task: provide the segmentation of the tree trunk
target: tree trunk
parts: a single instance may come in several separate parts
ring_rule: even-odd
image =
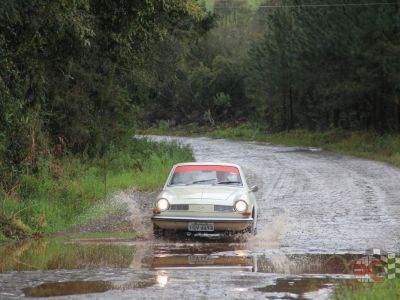
[[[395,129],[397,133],[400,133],[400,103],[398,95],[395,95],[395,105],[394,110],[395,116],[394,120],[395,124]]]
[[[282,112],[281,116],[282,118],[282,128],[286,130],[286,131],[288,130],[287,113],[288,115],[287,102],[287,92],[285,91],[283,91]]]
[[[294,94],[293,96],[293,91],[292,87],[290,87],[289,92],[289,128],[290,130],[293,129],[293,100]]]
[[[339,122],[340,110],[336,109],[334,109],[333,114],[333,120],[334,126],[336,129],[339,125]]]

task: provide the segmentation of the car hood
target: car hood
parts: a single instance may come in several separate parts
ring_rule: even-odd
[[[164,189],[161,196],[177,202],[191,204],[203,204],[212,201],[213,203],[220,202],[225,202],[232,199],[233,200],[244,193],[244,187],[232,187],[210,186],[197,187],[191,186],[186,187],[178,186],[176,187],[171,187]]]

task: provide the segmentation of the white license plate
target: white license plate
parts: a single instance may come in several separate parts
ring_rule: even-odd
[[[189,231],[205,231],[207,232],[214,231],[214,224],[212,223],[189,223],[188,228]]]

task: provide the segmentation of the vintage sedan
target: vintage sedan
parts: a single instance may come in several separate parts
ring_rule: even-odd
[[[256,234],[257,224],[257,204],[254,193],[258,190],[257,186],[249,187],[240,166],[234,164],[220,163],[184,163],[178,164],[173,167],[162,191],[155,201],[151,219],[155,236],[162,236],[169,231],[185,231],[188,235],[204,233],[222,233],[227,234],[248,232],[252,234]]]

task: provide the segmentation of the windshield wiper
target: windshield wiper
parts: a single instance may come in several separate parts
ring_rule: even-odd
[[[217,180],[215,179],[206,179],[204,180],[199,180],[188,183],[185,185],[188,185],[200,183],[211,181]]]
[[[241,184],[241,182],[239,181],[221,181],[219,182],[215,183],[217,184]]]

